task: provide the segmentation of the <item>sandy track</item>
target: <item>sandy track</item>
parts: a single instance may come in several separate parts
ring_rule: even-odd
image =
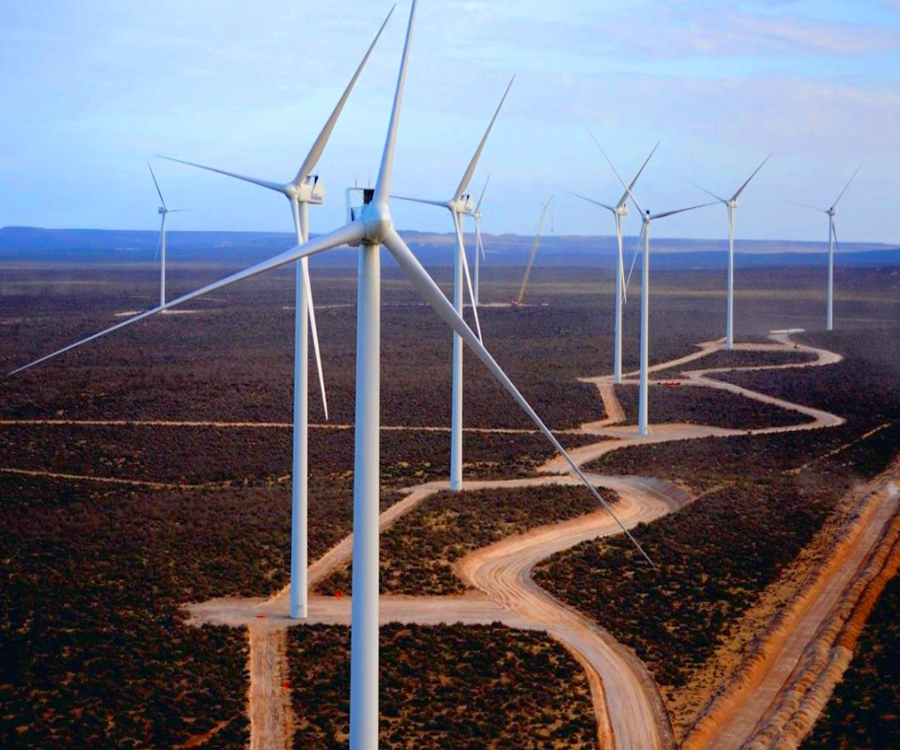
[[[290,747],[294,731],[294,716],[291,706],[286,648],[286,631],[270,629],[266,623],[260,622],[248,627],[250,684],[249,691],[249,714],[251,729],[250,750],[283,750]]]
[[[628,749],[674,747],[674,741],[658,691],[646,668],[630,651],[619,644],[605,631],[576,611],[564,605],[534,583],[531,574],[535,565],[553,554],[587,540],[619,533],[618,527],[606,512],[598,511],[593,514],[510,538],[472,553],[459,562],[458,569],[463,580],[483,591],[506,609],[517,613],[567,646],[587,670],[592,685],[598,716],[598,728],[602,746]],[[615,478],[591,476],[591,480],[617,490],[622,500],[615,508],[624,525],[630,528],[641,522],[650,522],[670,512],[689,499],[675,488],[632,478]]]
[[[261,422],[194,420],[114,420],[72,419],[0,419],[0,426],[42,426],[129,427],[190,428],[283,430],[293,429],[293,422]],[[468,433],[510,435],[530,435],[539,433],[537,429],[523,428],[498,428],[466,427],[463,431]],[[422,426],[382,425],[380,429],[386,432],[404,432],[449,433],[452,428],[445,426]],[[338,423],[309,423],[308,428],[316,430],[351,431],[355,425]]]
[[[92,475],[81,475],[38,470],[29,470],[5,467],[0,467],[0,473],[36,477],[41,477],[74,481],[86,481],[107,484],[132,486],[156,489],[168,489],[181,490],[194,489],[200,487],[215,486],[220,487],[226,485],[222,483],[216,483],[208,485],[193,485],[156,482],[123,478],[104,477]]]
[[[381,597],[381,622],[455,623],[502,622],[514,627],[545,630],[565,645],[585,668],[591,684],[601,746],[621,748],[675,748],[675,739],[657,688],[643,664],[603,629],[543,591],[531,579],[532,568],[542,559],[585,540],[618,532],[608,514],[599,511],[585,517],[533,531],[470,554],[459,563],[459,575],[481,593],[454,597]],[[625,416],[616,398],[610,377],[593,379],[599,390],[608,416],[603,421],[582,426],[580,432],[610,438],[572,452],[579,465],[627,445],[715,436],[745,435],[747,431],[688,425],[654,426],[651,436],[637,437],[635,427],[615,426]],[[691,500],[680,488],[646,478],[593,476],[591,480],[617,490],[623,500],[617,509],[627,526],[658,518]],[[288,618],[288,589],[269,599],[240,600],[222,599],[189,607],[193,624],[212,622],[241,626],[265,621],[268,628],[283,629],[299,623]],[[798,412],[810,418],[809,423],[753,431],[758,434],[833,426],[844,421],[834,415],[787,402],[709,378],[710,371],[698,370],[685,374],[684,384],[721,388]],[[555,460],[541,468],[548,476],[501,482],[467,482],[466,489],[534,486],[554,482],[577,484],[561,461]],[[313,597],[310,601],[310,622],[345,624],[349,622],[350,598]],[[433,494],[448,487],[444,481],[412,488],[408,495],[381,515],[380,524],[382,531]],[[309,568],[311,587],[349,560],[353,549],[350,535]],[[699,351],[651,369],[659,370],[690,363],[722,348],[722,341],[699,344]],[[740,346],[746,350],[776,351],[796,348],[786,335],[772,344]],[[839,361],[840,357],[824,350],[802,347],[817,354],[816,361],[788,367],[820,366]],[[251,705],[251,713],[269,711],[265,706]],[[269,694],[263,691],[256,698],[265,702]]]

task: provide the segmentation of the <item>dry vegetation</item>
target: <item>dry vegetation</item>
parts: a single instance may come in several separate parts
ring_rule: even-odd
[[[267,486],[290,479],[291,456],[291,428],[279,428],[122,425],[106,426],[70,424],[20,425],[0,425],[0,467],[177,484],[226,483],[241,486]],[[385,486],[400,487],[446,477],[449,463],[450,433],[444,432],[383,430],[381,435],[382,449],[381,474]],[[505,478],[533,475],[539,465],[556,454],[543,436],[534,434],[468,433],[464,435],[466,477],[473,478]],[[352,479],[354,435],[352,429],[311,429],[309,462],[315,479],[326,488],[333,484],[348,485]],[[562,434],[562,442],[570,448],[593,441],[589,436]]]
[[[542,634],[511,630],[501,625],[424,627],[391,625],[381,629],[380,746],[387,748],[440,748],[446,750],[516,749],[553,750],[562,747],[582,750],[599,749],[588,682],[583,670],[561,646]],[[293,746],[298,749],[337,750],[345,747],[348,730],[349,660],[349,630],[342,628],[317,626],[289,631],[289,652],[293,690],[292,695],[298,727]]]
[[[239,630],[185,628],[177,609],[181,603],[227,594],[262,595],[286,584],[289,528],[289,432],[171,427],[0,426],[0,466],[188,484],[223,482],[228,486],[154,491],[0,474],[0,746],[14,748],[81,747],[173,747],[219,727],[204,747],[245,747],[246,640]],[[190,306],[201,314],[154,318],[13,379],[0,379],[0,418],[291,421],[292,273],[269,275]],[[415,747],[485,747],[484,736],[496,732],[492,747],[593,747],[594,733],[583,675],[555,645],[498,628],[425,633],[413,628],[391,631],[384,664],[398,673],[385,707],[391,734],[384,739],[397,747],[410,735]],[[835,381],[798,380],[799,395],[842,414],[860,404],[847,428],[798,436],[751,438],[623,451],[600,463],[614,471],[682,479],[700,489],[732,480],[744,494],[712,494],[697,516],[677,514],[704,531],[703,555],[713,558],[733,529],[764,530],[785,519],[799,524],[781,540],[796,546],[825,510],[817,476],[835,476],[834,487],[877,466],[899,444],[896,426],[796,475],[782,475],[896,417],[894,407],[882,408],[897,379],[891,364],[875,382],[864,378],[879,369],[863,356],[861,366],[835,372]],[[574,379],[611,372],[612,277],[602,270],[553,271],[537,268],[529,292],[530,301],[547,307],[484,309],[482,323],[488,347],[554,430],[603,417],[597,390]],[[114,313],[151,306],[156,293],[156,269],[3,268],[0,290],[0,368],[4,372],[115,321]],[[385,267],[382,398],[383,424],[437,426],[449,424],[450,334],[418,302],[410,287]],[[652,364],[690,353],[695,342],[720,336],[724,310],[722,274],[660,274],[654,280]],[[316,272],[313,277],[333,422],[352,423],[354,381],[355,273]],[[311,431],[311,555],[320,554],[350,530],[353,432],[315,429]],[[757,290],[738,302],[741,334],[752,338],[777,325],[821,326],[821,274],[799,271],[789,280],[763,272],[742,273],[742,288]],[[346,635],[329,631],[295,632],[309,647],[292,666],[322,677],[309,683],[322,692],[312,733],[334,731],[346,709]],[[447,433],[383,432],[382,477],[387,489],[446,475],[450,443]],[[467,475],[505,477],[527,474],[552,454],[537,435],[466,435]],[[678,525],[639,530],[697,601],[700,617],[712,619],[719,578],[704,576]],[[524,428],[532,427],[472,356],[466,358],[466,425]],[[838,296],[839,315],[869,320],[900,320],[897,294],[876,271],[846,272],[865,294]],[[766,492],[779,493],[789,480],[803,485],[810,505],[768,512],[754,522],[749,466],[765,480]],[[791,554],[788,547],[749,549],[755,567],[730,578],[751,589],[766,581],[765,563]],[[475,516],[481,538],[459,535],[459,544],[475,546],[527,523],[513,506],[500,525]],[[184,293],[225,274],[225,268],[172,269],[171,293]],[[518,273],[499,274],[487,267],[482,292],[487,301],[509,300],[518,286]],[[602,563],[621,565],[614,580],[651,580],[613,543]],[[626,310],[626,367],[636,365],[638,308]],[[706,653],[704,644],[680,641],[677,669]],[[430,679],[421,680],[422,660],[432,652],[443,654]],[[443,702],[439,718],[412,710],[424,700]],[[310,420],[323,419],[313,377]],[[827,339],[859,357],[848,335]],[[897,329],[884,329],[868,343],[883,344]],[[456,699],[430,693],[452,686]],[[657,607],[656,630],[669,614]]]
[[[839,684],[826,710],[803,745],[801,750],[883,750],[900,747],[900,577],[895,577],[887,586],[866,625],[857,646],[853,661]]]
[[[381,536],[381,589],[383,593],[414,595],[446,595],[464,592],[467,588],[455,573],[454,563],[470,552],[532,529],[586,514],[598,508],[597,501],[584,487],[557,486],[439,493],[402,518]],[[320,585],[320,592],[329,594],[350,591],[351,570],[350,566],[338,571]],[[608,502],[616,502],[615,492],[600,488]]]
[[[662,379],[668,377],[675,377],[687,371],[703,370],[725,368],[775,366],[803,364],[815,361],[816,355],[808,352],[798,351],[743,351],[738,349],[730,351],[721,350],[712,353],[698,360],[674,367],[653,371],[652,376],[656,379]],[[768,338],[751,337],[737,339],[735,343],[773,343]]]
[[[724,391],[709,388],[683,385],[673,386],[655,385],[650,389],[648,407],[651,424],[683,423],[749,430],[772,426],[796,425],[811,421],[805,415]],[[627,424],[637,424],[638,404],[638,387],[630,385],[615,386],[616,395],[625,411]]]

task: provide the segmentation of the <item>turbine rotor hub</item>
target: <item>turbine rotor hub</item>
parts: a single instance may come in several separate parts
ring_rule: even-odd
[[[382,244],[392,231],[394,227],[389,207],[386,203],[375,203],[374,202],[366,205],[363,209],[360,217],[366,231],[366,241],[373,244]]]

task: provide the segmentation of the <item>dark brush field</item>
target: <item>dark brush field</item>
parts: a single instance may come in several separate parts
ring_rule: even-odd
[[[453,750],[509,749],[552,750],[562,747],[578,750],[599,750],[590,691],[585,673],[564,648],[540,634],[511,630],[501,625],[432,627],[389,625],[382,629],[380,646],[382,662],[380,746],[391,749],[431,747]],[[293,747],[303,750],[314,747],[335,750],[345,747],[349,724],[349,629],[316,626],[289,631],[289,657],[292,665],[293,703],[297,709],[299,726]]]
[[[900,577],[895,577],[885,590],[867,623],[860,639],[852,662],[821,719],[802,746],[802,750],[841,750],[848,747],[857,750],[877,750],[900,747]]]
[[[223,724],[205,747],[237,748],[246,745],[246,637],[237,630],[184,627],[179,604],[227,594],[267,595],[285,585],[289,543],[289,433],[286,429],[0,424],[0,468],[203,486],[150,488],[0,472],[0,746],[14,748],[78,747],[174,747]],[[0,420],[291,421],[292,274],[277,273],[190,305],[197,313],[148,320],[12,379],[0,379]],[[743,505],[757,480],[780,493],[786,472],[813,460],[817,477],[835,473],[834,487],[875,470],[896,453],[896,346],[900,306],[897,277],[874,269],[840,270],[837,282],[838,335],[809,337],[847,353],[849,369],[801,381],[809,402],[853,417],[848,427],[813,435],[752,439],[614,453],[609,469],[683,479],[700,490],[730,480],[743,488],[719,509],[712,501],[696,510],[712,555],[736,520],[747,525],[759,504]],[[603,417],[597,391],[575,378],[608,374],[612,365],[612,274],[601,270],[537,269],[524,311],[486,307],[481,315],[486,344],[553,429]],[[114,314],[154,304],[156,272],[145,268],[4,266],[0,271],[0,367],[4,372],[117,321]],[[384,425],[445,426],[449,424],[450,335],[416,299],[410,287],[387,268],[383,291],[382,417]],[[724,314],[723,273],[655,273],[651,362],[660,362],[692,352],[696,342],[720,337]],[[737,330],[747,341],[774,327],[822,328],[824,273],[799,269],[786,272],[747,271],[738,277]],[[313,277],[332,423],[352,424],[354,381],[355,272],[314,268]],[[311,544],[314,557],[350,530],[352,431],[311,429]],[[398,486],[444,476],[450,453],[447,433],[384,431],[382,462],[387,503]],[[552,454],[535,434],[466,434],[469,475],[506,477],[528,474]],[[466,359],[466,425],[476,427],[532,428],[471,354]],[[662,575],[690,571],[699,602],[740,599],[738,593],[706,591],[697,558],[677,529],[657,524],[638,533],[668,565]],[[810,481],[809,502],[765,521],[796,520],[777,559],[788,558],[826,512],[833,493]],[[172,294],[186,292],[225,274],[222,268],[175,267],[169,280]],[[516,293],[519,275],[486,267],[483,300],[502,302]],[[478,732],[517,721],[513,704],[482,702]],[[629,305],[626,320],[626,367],[637,366],[638,307]],[[894,426],[827,461],[822,455],[885,421]],[[465,639],[442,639],[447,666],[477,648]],[[680,637],[675,670],[707,653],[702,645]],[[636,563],[613,543],[603,562],[628,572]],[[484,632],[476,638],[487,653],[517,636]],[[735,579],[751,591],[767,576],[755,568]],[[661,619],[671,616],[650,589],[639,592]],[[550,724],[569,710],[547,702],[539,722]],[[323,421],[314,377],[310,420]],[[326,670],[332,654],[304,662],[303,669]],[[637,634],[649,645],[659,624],[644,622]],[[437,735],[422,732],[417,747],[442,747]],[[532,684],[528,669],[516,672],[513,687]],[[864,341],[880,344],[881,361],[865,353]],[[439,268],[438,279],[446,286],[450,273]]]

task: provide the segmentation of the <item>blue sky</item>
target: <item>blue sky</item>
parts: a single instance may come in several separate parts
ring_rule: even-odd
[[[586,131],[592,129],[624,174],[634,171],[658,139],[662,143],[636,193],[646,208],[665,210],[704,201],[689,179],[720,193],[732,192],[770,151],[775,155],[746,192],[736,219],[739,238],[826,239],[826,218],[791,206],[790,200],[828,207],[859,163],[864,167],[839,206],[838,229],[842,241],[900,242],[900,1],[674,0],[563,0],[553,3],[524,0],[421,0],[395,166],[395,192],[434,198],[450,198],[511,74],[518,76],[472,183],[477,193],[489,170],[493,175],[485,206],[485,231],[531,233],[543,199],[554,192],[556,233],[610,234],[612,218],[562,193],[564,187],[612,203],[621,191]],[[293,176],[389,8],[389,2],[241,2],[233,0],[0,1],[0,225],[155,229],[158,201],[145,162],[156,154],[170,155],[268,179],[286,181]],[[311,210],[312,231],[326,230],[344,219],[344,187],[375,179],[409,7],[404,1],[395,13],[344,111],[318,169],[328,192],[326,207]],[[288,203],[276,194],[170,163],[153,161],[169,206],[195,209],[172,218],[171,229],[290,230]],[[719,238],[725,231],[724,207],[672,218],[656,235]],[[447,213],[396,204],[393,213],[400,228],[450,231]]]

